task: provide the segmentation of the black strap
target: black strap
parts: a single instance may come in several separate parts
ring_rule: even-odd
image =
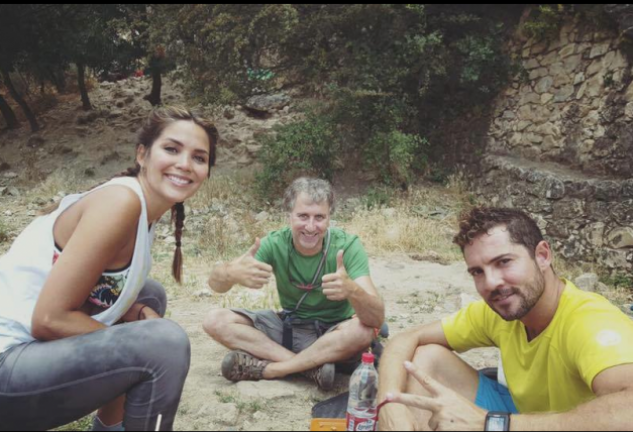
[[[283,328],[282,345],[291,352],[293,347],[293,316],[298,311],[300,307],[312,290],[305,292],[292,311],[285,310],[282,312]],[[328,228],[326,242],[321,260],[310,285],[314,286],[315,285],[322,271],[325,267],[326,261],[330,246],[331,240],[330,230]],[[319,329],[319,323],[316,319],[315,326]],[[320,329],[316,331],[320,334]],[[289,255],[288,259],[290,259]]]

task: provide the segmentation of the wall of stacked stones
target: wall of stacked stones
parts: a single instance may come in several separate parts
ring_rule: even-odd
[[[509,46],[512,54],[522,63],[524,70],[496,100],[493,117],[486,139],[485,156],[478,166],[474,180],[478,192],[488,203],[524,208],[535,217],[557,250],[569,260],[594,263],[603,268],[620,272],[630,272],[633,268],[633,182],[631,173],[633,164],[633,91],[631,63],[622,49],[628,43],[618,39],[616,30],[591,30],[590,24],[573,21],[562,26],[559,36],[549,41],[522,40],[517,37]]]

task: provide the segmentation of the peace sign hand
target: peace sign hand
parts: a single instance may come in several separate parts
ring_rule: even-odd
[[[444,386],[432,378],[420,372],[416,366],[409,362],[405,362],[405,369],[429,392],[429,396],[423,396],[401,393],[390,393],[385,396],[389,402],[398,403],[414,408],[430,411],[432,415],[429,421],[430,430],[447,431],[479,431],[484,430],[485,420],[487,412],[474,404],[456,392]]]

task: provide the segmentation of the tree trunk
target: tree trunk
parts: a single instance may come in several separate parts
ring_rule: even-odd
[[[78,80],[78,84],[81,96],[82,104],[83,109],[87,111],[92,109],[92,108],[85,83],[85,64],[82,62],[77,62]]]
[[[34,115],[26,102],[17,91],[14,86],[10,78],[9,71],[3,66],[0,70],[5,84],[9,91],[12,97],[21,108],[30,124],[32,132],[37,132],[40,128]]]
[[[52,82],[56,89],[59,94],[61,94],[65,93],[65,79],[63,71],[58,76],[51,68],[47,68],[47,73],[51,82]]]
[[[152,106],[156,106],[161,105],[161,96],[162,82],[162,78],[160,70],[156,67],[157,68],[153,68],[151,73],[152,77],[152,88],[151,93],[147,96],[147,100],[151,103]]]
[[[19,123],[16,116],[12,109],[6,101],[2,95],[0,95],[0,111],[2,114],[9,129],[13,129],[18,127]]]

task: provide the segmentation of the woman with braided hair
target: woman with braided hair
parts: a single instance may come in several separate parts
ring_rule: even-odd
[[[140,133],[135,167],[86,193],[66,196],[55,211],[34,220],[16,240],[6,255],[0,257],[0,430],[46,430],[68,423],[99,409],[92,430],[154,430],[160,418],[161,430],[172,430],[190,360],[190,347],[187,335],[177,324],[163,318],[166,308],[166,294],[162,285],[148,279],[151,263],[150,249],[157,220],[170,209],[175,229],[176,246],[172,274],[180,283],[182,266],[181,239],[185,215],[183,202],[194,194],[208,177],[215,162],[215,149],[218,138],[217,130],[210,122],[185,109],[165,108],[153,112]]]

